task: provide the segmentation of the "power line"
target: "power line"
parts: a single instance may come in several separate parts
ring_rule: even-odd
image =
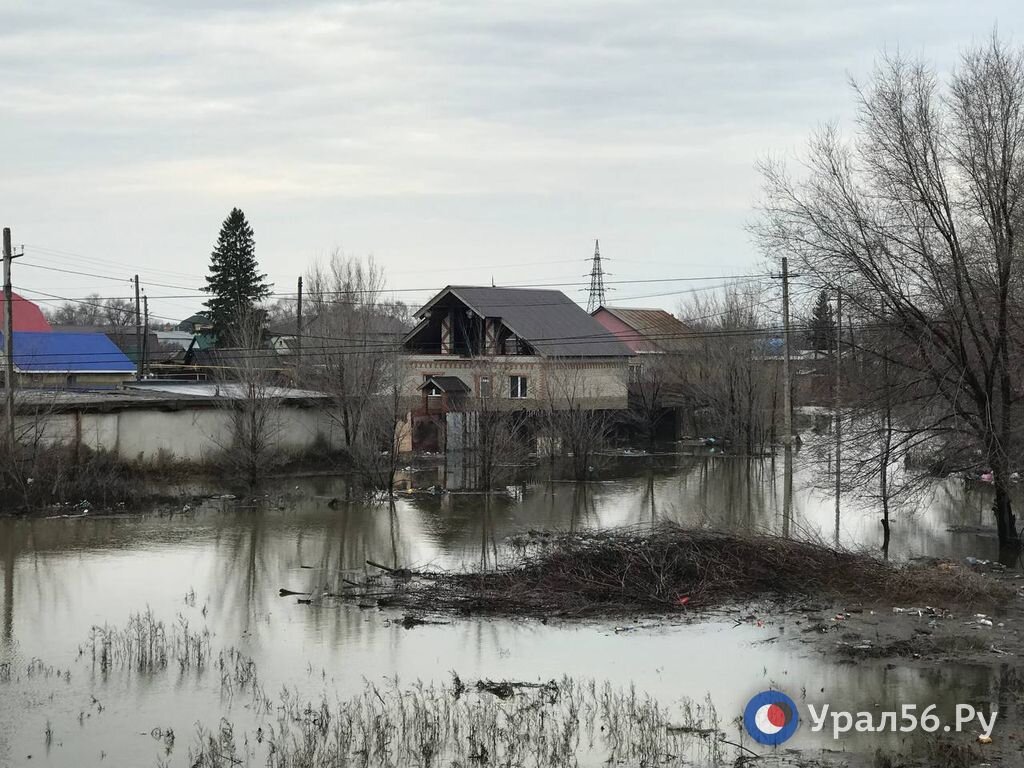
[[[751,275],[733,275],[675,278],[665,278],[612,281],[605,283],[618,285],[656,283],[693,282],[712,280],[723,280],[741,282],[747,282],[767,278],[768,274],[753,274]],[[352,296],[370,294],[415,293],[439,293],[443,288],[376,289],[343,289],[319,292],[324,296]],[[571,287],[585,284],[578,282],[525,283],[494,286],[498,288],[538,288]],[[165,300],[203,298],[211,296],[207,292],[197,289],[191,294],[148,294],[152,300]],[[686,292],[681,290],[662,293],[620,297],[623,301],[681,293]],[[266,297],[288,300],[298,299],[296,292],[272,292]],[[132,299],[131,295],[123,296],[103,296],[91,297],[99,300]],[[146,285],[155,285],[165,287],[161,284],[143,280]],[[722,287],[717,285],[698,289],[705,290]],[[550,304],[545,304],[531,304],[530,306],[546,306]],[[522,306],[519,302],[505,306]],[[110,278],[130,282],[130,279]],[[52,268],[56,271],[65,271]],[[452,285],[457,288],[462,286]]]
[[[391,354],[403,350],[410,355],[429,355],[433,353],[406,348],[396,337],[389,341],[367,341],[365,337],[343,337],[308,335],[304,334],[303,339],[310,340],[357,342],[344,344],[327,344],[305,347],[306,354],[315,361],[317,354],[333,353],[343,357],[370,354]],[[652,341],[695,341],[699,340],[775,338],[785,329],[783,325],[728,329],[714,329],[657,334],[643,334],[644,339]],[[65,360],[121,359],[121,352],[29,352],[17,355],[19,359],[28,358],[59,358]],[[537,337],[526,340],[535,346],[548,343],[572,346],[591,344],[608,339],[611,334],[596,334],[550,337]],[[223,351],[237,359],[281,358],[281,354],[272,349],[241,350],[234,348]],[[883,322],[857,324],[851,327],[858,331],[887,330],[891,328],[891,324]],[[808,331],[814,327],[810,323],[792,326],[791,330]],[[615,357],[615,355],[588,355],[585,357]],[[688,351],[669,352],[663,354],[688,354]]]
[[[128,277],[116,277],[112,276],[48,266],[37,264],[30,262],[23,262],[18,266],[27,266],[32,268],[55,272],[96,278],[109,280],[117,282],[132,282],[132,278]],[[200,290],[190,286],[185,286],[156,282],[147,280],[145,284],[160,287],[183,290],[196,291]]]

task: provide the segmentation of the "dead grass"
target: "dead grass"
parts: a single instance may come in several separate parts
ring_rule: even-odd
[[[754,598],[790,598],[803,596],[901,604],[925,602],[932,605],[963,603],[994,605],[1007,599],[1011,591],[996,581],[950,563],[927,565],[893,566],[866,554],[835,549],[824,545],[769,536],[683,529],[670,523],[651,529],[628,528],[610,531],[529,535],[514,541],[516,555],[511,565],[496,571],[473,573],[402,572],[349,591],[347,596],[363,601],[372,593],[381,605],[414,610],[522,615],[598,615],[711,607]]]

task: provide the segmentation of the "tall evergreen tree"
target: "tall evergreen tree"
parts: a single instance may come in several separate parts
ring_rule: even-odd
[[[240,321],[255,309],[256,303],[268,296],[272,286],[266,280],[266,274],[260,272],[256,259],[253,231],[240,209],[234,207],[222,225],[217,243],[212,253],[206,291],[212,295],[206,303],[219,344],[232,343],[232,330],[237,327]]]
[[[812,314],[809,331],[810,343],[813,349],[822,352],[826,352],[834,349],[836,337],[836,325],[834,316],[827,291],[822,289],[818,295]]]

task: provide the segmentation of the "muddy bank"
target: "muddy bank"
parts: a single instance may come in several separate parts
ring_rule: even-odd
[[[335,451],[310,451],[299,455],[283,456],[267,468],[256,485],[247,482],[228,460],[213,456],[206,463],[175,460],[128,461],[108,451],[95,451],[83,445],[24,448],[13,460],[0,449],[0,516],[29,515],[51,516],[63,514],[74,516],[92,512],[114,514],[146,507],[163,513],[178,505],[193,505],[206,499],[225,496],[265,496],[264,481],[280,485],[289,479],[311,473],[344,473],[351,470],[351,462],[346,455]]]

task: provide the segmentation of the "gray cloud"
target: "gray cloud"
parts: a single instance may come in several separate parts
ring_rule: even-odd
[[[743,228],[758,188],[753,162],[765,153],[793,151],[819,120],[847,120],[853,109],[845,78],[866,73],[881,48],[900,48],[949,68],[961,47],[999,27],[1011,36],[1022,14],[1011,2],[864,2],[842,8],[817,2],[597,1],[481,3],[476,0],[361,2],[169,2],[45,0],[0,12],[0,149],[5,181],[0,187],[0,208],[18,240],[154,270],[173,269],[200,283],[219,223],[232,205],[243,206],[254,223],[263,267],[289,286],[305,261],[338,245],[354,253],[373,252],[396,276],[417,273],[430,284],[487,279],[490,268],[506,279],[576,279],[594,236],[601,236],[619,277],[681,276],[747,269],[758,257]],[[45,280],[25,269],[23,282],[80,294],[88,278]],[[551,263],[519,275],[505,266],[518,261]]]

